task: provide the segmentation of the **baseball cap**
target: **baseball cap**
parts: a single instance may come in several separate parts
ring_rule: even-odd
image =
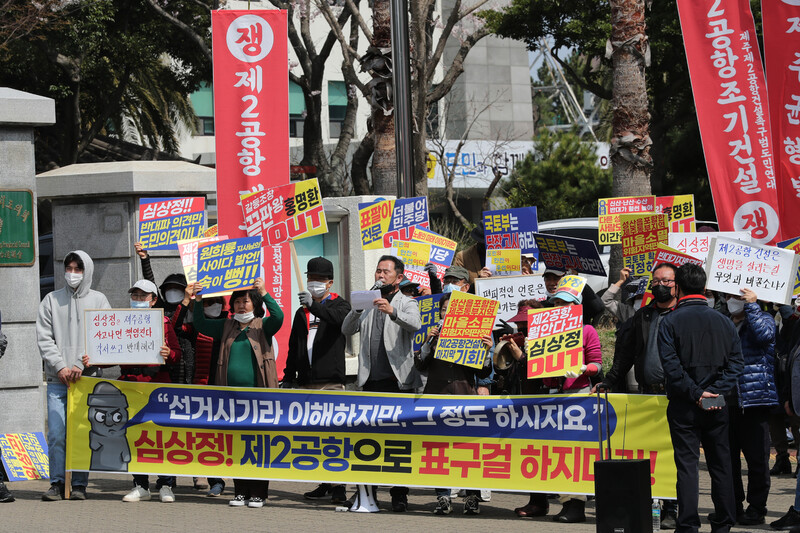
[[[151,293],[157,296],[158,294],[158,290],[155,284],[148,280],[144,279],[140,279],[130,288],[128,292],[131,293],[135,289],[139,289],[146,293]]]
[[[399,283],[398,287],[401,289],[411,288],[415,288],[419,287],[419,283],[412,282],[408,279],[404,279]]]
[[[581,304],[582,302],[582,295],[578,295],[576,296],[569,292],[561,290],[556,292],[553,296],[554,299],[557,298],[562,300],[566,302]]]
[[[564,271],[551,268],[547,268],[542,275],[544,276],[550,274],[554,275],[558,277],[562,277],[567,273]]]
[[[444,274],[445,278],[450,276],[469,282],[470,280],[470,275],[467,269],[461,266],[454,265],[447,268]]]
[[[309,260],[307,264],[307,275],[312,275],[324,277],[328,279],[334,279],[334,270],[332,262],[323,257],[316,257]]]

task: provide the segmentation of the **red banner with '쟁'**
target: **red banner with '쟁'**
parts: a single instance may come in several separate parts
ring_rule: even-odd
[[[800,0],[770,0],[762,3],[762,13],[765,65],[768,83],[768,93],[771,121],[773,147],[775,154],[777,189],[781,229],[784,236],[800,235],[800,219],[797,215],[800,209]]]
[[[283,10],[262,10],[254,11],[221,10],[212,12],[213,59],[218,223],[219,232],[233,238],[247,236],[240,199],[240,195],[286,184],[290,181],[288,95],[287,13]],[[264,285],[282,309],[291,310],[290,254],[286,243],[263,248]],[[275,337],[277,342],[273,343],[280,378],[284,369],[290,329],[291,312],[287,311],[288,320]]]
[[[678,8],[704,151],[719,227],[723,231],[741,230],[750,231],[755,242],[772,244],[780,239],[780,222],[777,211],[777,197],[766,89],[754,23],[748,0],[678,0]]]

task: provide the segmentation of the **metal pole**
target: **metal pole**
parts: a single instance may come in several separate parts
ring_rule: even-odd
[[[390,0],[394,103],[395,142],[397,165],[397,197],[414,197],[414,168],[412,136],[412,113],[410,83],[410,68],[408,24],[408,11],[407,0]]]

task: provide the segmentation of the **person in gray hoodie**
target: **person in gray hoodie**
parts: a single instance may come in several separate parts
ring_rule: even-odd
[[[92,259],[84,251],[76,250],[67,254],[64,260],[66,286],[46,295],[39,307],[36,328],[39,350],[44,363],[47,385],[48,433],[47,434],[51,487],[41,498],[45,501],[56,501],[64,498],[66,446],[66,417],[67,391],[71,383],[75,382],[83,375],[97,375],[99,369],[94,366],[85,368],[80,358],[86,353],[83,318],[85,309],[107,309],[111,307],[105,295],[91,289],[94,267]],[[83,501],[86,497],[86,487],[88,480],[88,472],[73,472],[70,499]]]

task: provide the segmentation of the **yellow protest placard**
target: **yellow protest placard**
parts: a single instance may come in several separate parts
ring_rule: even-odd
[[[694,202],[694,198],[692,194],[684,195],[657,197],[655,212],[657,214],[663,214],[667,216],[669,231],[673,233],[696,232],[696,220]]]
[[[466,293],[460,291],[452,293],[434,354],[434,358],[476,368],[482,368],[488,351],[483,342],[483,337],[491,334],[499,305],[498,301]]]
[[[648,214],[642,215],[636,214],[625,214],[620,216],[622,231],[623,262],[624,266],[630,269],[633,276],[646,276],[651,270],[654,256],[659,243],[667,243],[669,233],[666,214]]]
[[[511,491],[592,494],[594,490],[594,463],[598,459],[596,398],[590,395],[484,396],[413,395],[365,392],[236,388],[115,381],[85,377],[71,385],[68,393],[66,469],[81,471],[198,476],[433,487],[459,486]],[[649,459],[651,466],[652,497],[675,498],[676,478],[664,396],[611,394],[601,409],[609,414],[613,459]]]
[[[624,214],[647,213],[655,213],[655,196],[641,196],[639,197],[628,197],[606,198],[598,200],[599,243],[602,245],[621,244],[622,238],[620,215]]]
[[[422,268],[430,261],[431,245],[426,243],[412,242],[394,240],[392,243],[396,256],[403,261],[406,267],[413,267]]]
[[[486,249],[486,267],[490,269],[496,275],[521,275],[521,253],[520,249],[504,249],[498,248],[496,249]]]

